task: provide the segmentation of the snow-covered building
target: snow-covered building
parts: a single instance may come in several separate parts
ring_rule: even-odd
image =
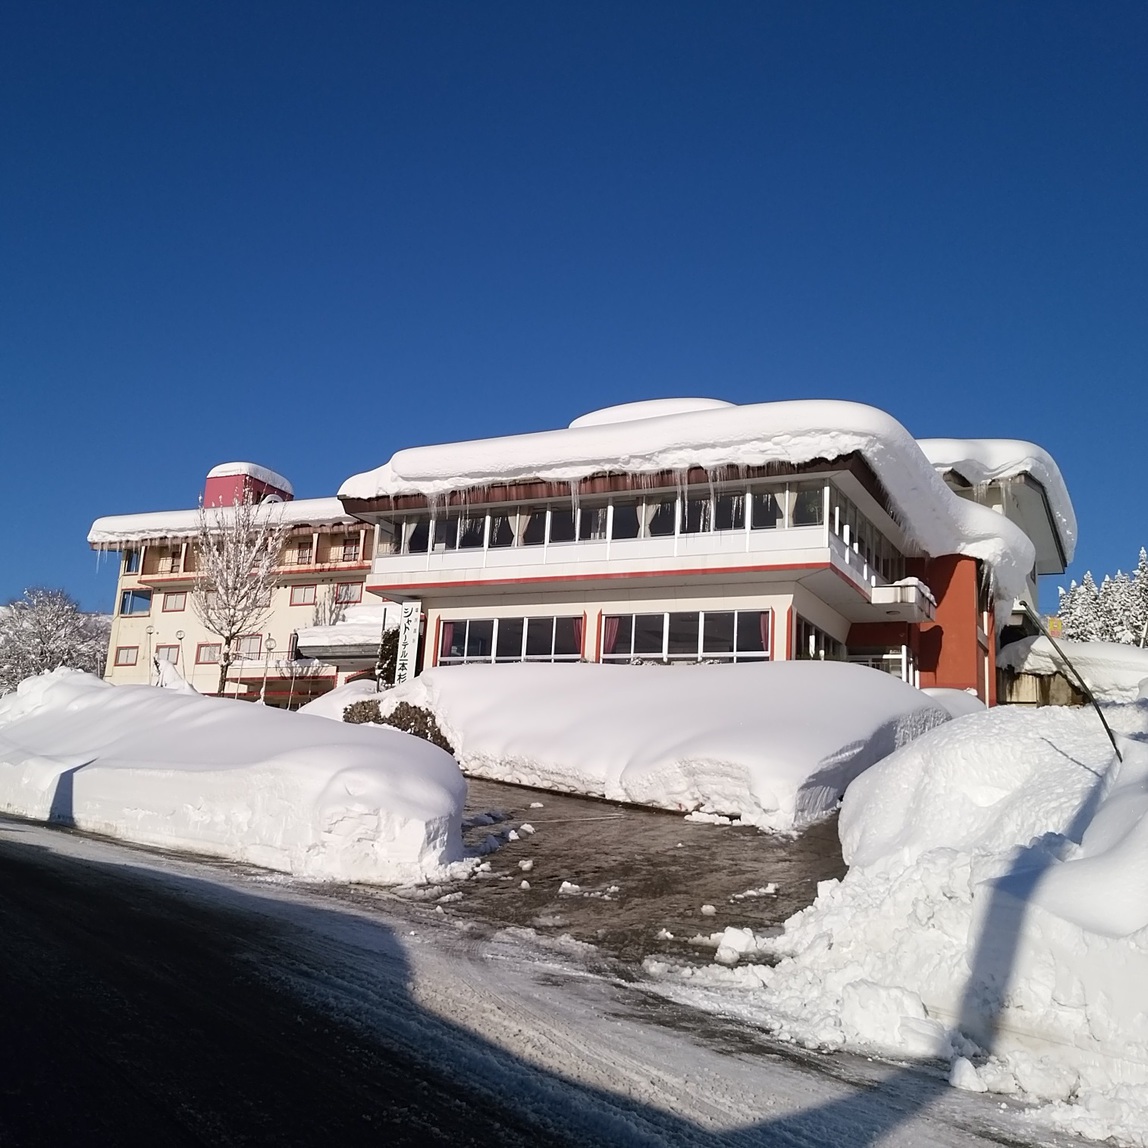
[[[1036,574],[1063,572],[1075,544],[1075,520],[1065,484],[1050,456],[1030,443],[934,439],[920,444],[892,417],[869,406],[837,401],[778,402],[740,406],[709,399],[668,399],[610,408],[577,418],[567,429],[400,450],[381,468],[349,478],[338,493],[346,512],[377,527],[379,544],[366,588],[425,617],[418,667],[478,662],[559,661],[753,662],[765,659],[832,658],[872,663],[916,685],[968,689],[994,702],[997,632],[1019,597],[1035,602]]]
[[[298,635],[361,603],[374,545],[374,528],[348,514],[336,498],[295,499],[291,484],[279,474],[247,462],[218,465],[208,473],[202,495],[203,506],[226,509],[245,498],[267,505],[267,512],[287,530],[266,619],[258,631],[239,638],[239,657],[229,668],[227,694],[251,698],[263,695],[269,704],[296,706],[327,691],[362,667],[362,657],[318,659],[310,649],[300,647]],[[94,521],[87,539],[95,550],[119,552],[119,570],[106,677],[115,684],[155,681],[153,657],[171,662],[202,693],[216,692],[222,649],[221,639],[204,625],[191,605],[197,570],[195,543],[201,513],[197,508],[103,517]],[[378,650],[382,615],[373,638]]]

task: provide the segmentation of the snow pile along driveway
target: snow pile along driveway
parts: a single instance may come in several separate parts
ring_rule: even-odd
[[[849,788],[839,828],[849,872],[843,880],[824,883],[814,904],[788,921],[781,939],[756,938],[758,949],[784,957],[775,968],[753,965],[706,970],[698,977],[652,968],[674,980],[722,986],[724,1007],[768,1010],[782,1033],[809,1045],[859,1045],[897,1056],[941,1056],[950,1059],[952,1084],[1045,1101],[1042,1118],[1087,1136],[1148,1145],[1148,742],[1148,701],[1110,709],[1109,720],[1121,730],[1124,762],[1118,762],[1095,714],[1085,709],[1007,707],[969,716],[930,733],[876,765]]]
[[[436,669],[381,695],[384,713],[402,700],[432,710],[466,772],[487,778],[675,810],[725,814],[768,829],[788,831],[833,809],[850,781],[870,765],[921,733],[950,719],[947,712],[922,693],[881,672],[844,663],[782,662],[750,665],[612,666],[589,664],[471,665]]]
[[[59,821],[133,842],[220,856],[304,876],[379,883],[415,879],[462,856],[460,823],[466,784],[451,756],[423,741],[392,730],[345,725],[245,703],[143,686],[114,686],[77,671],[63,669],[22,682],[17,692],[0,700],[0,810],[34,819]]]

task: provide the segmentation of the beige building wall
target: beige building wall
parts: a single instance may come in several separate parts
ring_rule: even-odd
[[[157,679],[152,657],[160,656],[175,664],[182,676],[203,693],[216,692],[222,639],[208,630],[194,609],[195,554],[191,542],[147,543],[121,552],[106,676],[114,684],[149,684]],[[327,595],[335,595],[347,606],[364,600],[364,586],[373,555],[374,529],[358,522],[319,530],[295,529],[286,541],[266,620],[244,642],[244,657],[230,668],[228,692],[242,696],[260,692],[265,668],[269,680],[281,680],[305,672],[306,682],[300,689],[313,692],[317,685],[335,685],[336,674],[332,666],[317,670],[289,664],[295,630],[314,625],[316,606]],[[139,595],[151,592],[147,608]]]

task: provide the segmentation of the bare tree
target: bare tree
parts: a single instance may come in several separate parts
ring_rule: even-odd
[[[256,504],[248,500],[237,502],[230,507],[200,508],[195,547],[196,574],[192,600],[194,610],[207,629],[221,639],[222,645],[217,693],[223,694],[229,669],[236,657],[235,646],[237,638],[259,629],[271,614],[271,594],[276,583],[276,571],[287,532],[275,503]]]
[[[61,589],[30,588],[22,596],[0,609],[0,693],[8,692],[29,676],[66,666],[101,675],[105,665],[111,622],[106,615],[83,613],[74,599]]]

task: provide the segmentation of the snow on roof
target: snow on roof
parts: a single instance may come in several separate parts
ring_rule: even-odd
[[[199,522],[199,509],[193,509],[100,517],[94,522],[88,534],[88,542],[93,548],[111,550],[119,549],[128,544],[193,538],[197,534]],[[337,497],[270,503],[259,508],[259,513],[287,526],[322,526],[357,523],[356,519],[348,515]],[[212,508],[211,513],[227,517],[232,507]]]
[[[572,482],[603,472],[646,474],[697,467],[712,470],[731,465],[758,466],[773,462],[797,464],[861,453],[884,486],[908,539],[928,555],[959,553],[984,559],[995,571],[998,593],[1003,600],[1021,597],[1036,556],[1033,544],[1018,526],[988,508],[956,497],[906,429],[887,413],[867,405],[833,400],[802,400],[732,406],[709,405],[705,408],[653,415],[646,404],[631,404],[647,412],[635,419],[575,425],[565,429],[400,450],[382,467],[347,478],[339,490],[340,499],[367,499],[408,494],[440,497],[451,491],[525,480]],[[717,400],[693,400],[697,403],[716,404]]]
[[[1057,645],[1068,655],[1073,665],[1099,699],[1112,702],[1132,701],[1138,697],[1140,683],[1148,679],[1148,650],[1126,644],[1099,641],[1083,642],[1059,639]],[[1042,635],[1023,639],[1005,646],[998,655],[997,666],[1037,676],[1048,676],[1060,673],[1071,679],[1060,656],[1048,638]]]
[[[207,474],[207,478],[236,476],[241,475],[248,476],[291,495],[294,493],[292,485],[286,478],[274,471],[250,462],[237,461],[220,464],[214,467]]]
[[[1027,474],[1043,488],[1068,562],[1072,559],[1077,537],[1077,520],[1061,471],[1047,451],[1032,442],[1012,439],[975,439],[930,438],[918,440],[919,446],[931,463],[940,470],[953,472],[975,487]]]
[[[592,411],[575,419],[569,424],[570,428],[601,425],[638,420],[665,415],[731,407],[735,405],[723,400],[700,398],[667,398],[626,403]]]

